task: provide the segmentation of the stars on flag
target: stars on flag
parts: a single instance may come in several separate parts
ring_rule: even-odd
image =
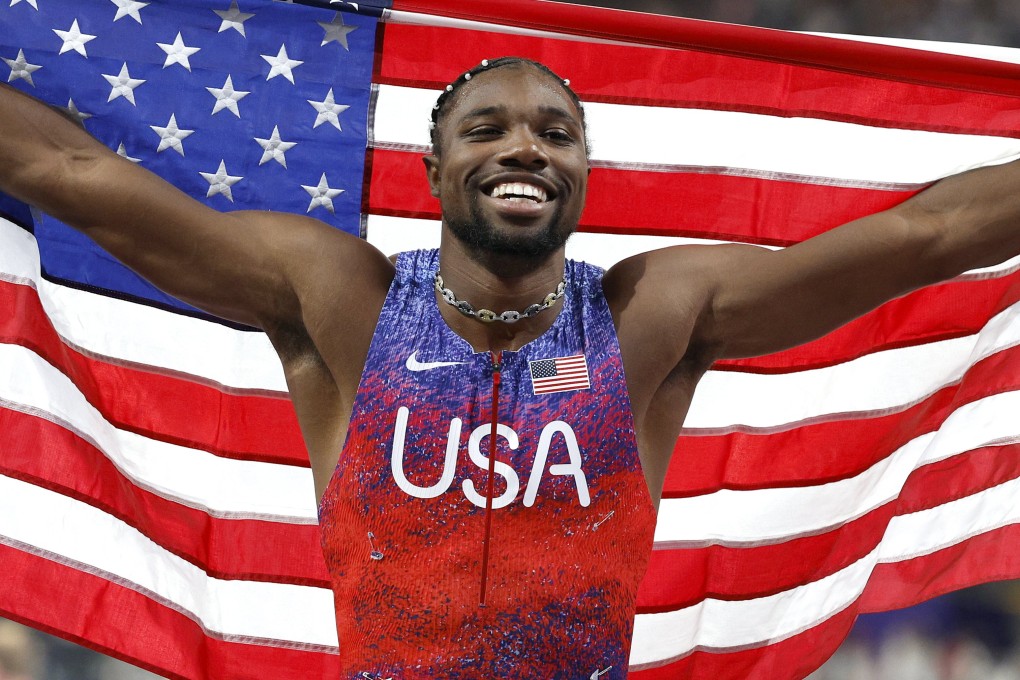
[[[111,92],[106,102],[110,102],[119,97],[123,97],[133,105],[137,106],[134,96],[134,89],[147,81],[133,78],[129,74],[127,62],[124,62],[118,76],[102,74],[102,77],[111,85]]]
[[[85,120],[92,117],[92,114],[84,113],[79,110],[73,99],[69,99],[66,109],[68,113],[72,116],[81,124],[83,124]]]
[[[110,0],[118,8],[113,21],[117,21],[127,16],[133,19],[140,25],[143,23],[139,13],[141,9],[146,7],[151,3],[145,2],[140,2],[136,0]]]
[[[232,176],[228,174],[225,165],[225,161],[221,159],[218,169],[216,173],[209,173],[201,172],[199,173],[210,185],[207,192],[206,197],[210,198],[216,195],[222,195],[226,197],[228,201],[233,202],[231,187],[242,179],[242,176]]]
[[[160,136],[160,142],[156,152],[159,153],[169,148],[173,149],[182,156],[184,156],[183,140],[194,133],[194,130],[190,130],[180,129],[176,121],[175,114],[171,114],[169,122],[166,127],[154,126],[148,126]]]
[[[221,18],[221,22],[218,32],[222,32],[231,29],[235,30],[244,37],[247,37],[245,33],[244,22],[254,16],[254,14],[241,12],[238,7],[236,0],[232,0],[229,10],[212,10]]]
[[[25,80],[30,85],[35,87],[32,77],[32,73],[42,68],[42,66],[28,63],[25,57],[23,49],[19,49],[16,59],[3,58],[3,60],[11,69],[7,82],[9,83],[19,79]]]
[[[259,166],[273,159],[285,168],[287,167],[286,163],[285,152],[296,146],[296,142],[286,142],[281,139],[278,126],[274,126],[272,134],[269,139],[255,138],[255,140],[263,149],[263,155],[259,162]]]
[[[318,207],[322,207],[329,211],[333,215],[335,211],[332,199],[340,195],[345,191],[341,189],[329,188],[327,181],[326,174],[323,172],[317,186],[300,185],[311,197],[306,213],[310,213],[314,209]]]
[[[282,44],[276,56],[266,55],[260,55],[266,62],[270,64],[270,71],[266,79],[268,81],[280,75],[282,75],[293,84],[295,83],[292,71],[298,66],[302,65],[305,61],[290,59],[287,53],[286,44]]]
[[[236,90],[233,85],[231,76],[228,75],[222,88],[206,88],[216,99],[212,112],[213,115],[224,109],[231,111],[236,117],[240,118],[240,114],[237,103],[251,92],[245,91]]]
[[[338,152],[363,146],[364,126],[352,123],[367,116],[373,55],[369,32],[356,30],[373,24],[373,14],[347,15],[353,4],[344,2],[320,8],[272,3],[255,9],[252,0],[215,0],[189,24],[170,5],[149,0],[91,0],[76,5],[33,0],[0,0],[0,36],[16,23],[23,24],[29,10],[7,9],[8,4],[29,3],[38,11],[29,30],[33,41],[0,47],[0,78],[56,103],[128,161],[145,165],[197,198],[213,205],[312,213],[330,224],[358,234],[361,224],[359,192],[364,175],[363,154]],[[120,65],[96,58],[95,45],[113,45],[124,58]],[[305,28],[288,34],[260,29],[277,25],[283,19]],[[57,65],[68,59],[78,61],[74,77]],[[324,159],[330,159],[329,180],[324,170]],[[72,7],[73,15],[56,9]],[[253,141],[263,153],[254,155]],[[74,51],[84,59],[67,56]]]
[[[334,126],[337,130],[342,131],[339,119],[339,114],[348,109],[349,105],[342,105],[336,104],[333,92],[333,88],[330,88],[324,100],[320,102],[313,100],[306,100],[318,112],[312,128],[316,128],[324,123],[328,123]]]
[[[331,22],[316,22],[325,32],[321,45],[324,46],[331,42],[335,41],[342,45],[344,49],[349,51],[349,47],[347,39],[347,35],[358,28],[355,26],[349,26],[344,24],[341,14],[337,12]]]
[[[60,55],[72,50],[87,58],[85,44],[96,38],[98,36],[82,33],[79,28],[78,20],[74,19],[70,28],[66,31],[56,29],[52,29],[55,34],[61,39],[63,43],[59,51]]]
[[[174,41],[172,44],[156,43],[167,55],[163,67],[163,69],[175,64],[181,65],[190,72],[191,68],[189,58],[202,49],[197,47],[189,47],[184,44],[181,33],[178,32]]]
[[[125,144],[121,141],[116,151],[116,153],[127,160],[137,164],[141,162],[141,159],[130,156],[127,152]]]

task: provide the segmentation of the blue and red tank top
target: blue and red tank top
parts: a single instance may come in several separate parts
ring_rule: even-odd
[[[333,587],[344,679],[408,680],[517,678],[613,680],[626,677],[637,591],[649,558],[656,517],[640,464],[618,342],[597,266],[567,261],[565,303],[550,329],[517,351],[502,351],[498,367],[491,353],[478,353],[442,319],[433,289],[439,251],[402,253],[369,350],[343,451],[319,508],[323,548]],[[488,487],[492,431],[496,442],[491,494]]]

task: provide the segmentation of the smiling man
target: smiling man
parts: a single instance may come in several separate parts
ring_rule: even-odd
[[[767,353],[815,338],[899,294],[1020,253],[1020,167],[1015,163],[949,178],[890,211],[870,216],[778,253],[744,245],[663,249],[624,260],[607,272],[565,259],[563,246],[581,218],[589,168],[583,107],[566,83],[539,63],[503,58],[479,64],[450,85],[433,110],[433,152],[424,159],[429,182],[444,211],[441,249],[400,254],[393,263],[369,244],[304,217],[274,213],[216,213],[105,148],[59,115],[7,87],[0,88],[0,188],[74,225],[165,291],[220,316],[264,328],[279,353],[310,457],[320,506],[323,546],[333,582],[344,678],[620,678],[625,677],[637,588],[646,565],[666,467],[698,381],[715,359]]]

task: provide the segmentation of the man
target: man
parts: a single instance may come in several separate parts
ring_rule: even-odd
[[[568,85],[537,63],[511,59],[485,62],[458,78],[434,109],[433,154],[424,159],[430,185],[444,209],[441,251],[400,256],[395,264],[364,242],[294,215],[213,212],[107,150],[59,116],[5,86],[0,99],[0,189],[75,225],[160,288],[212,313],[264,328],[279,353],[312,464],[337,608],[345,677],[623,677],[637,593],[669,457],[699,378],[716,359],[769,353],[819,336],[893,297],[1020,252],[1020,169],[1015,163],[950,178],[899,206],[779,252],[739,246],[669,248],[624,260],[604,275],[564,259],[564,245],[583,209],[589,168],[583,111]]]

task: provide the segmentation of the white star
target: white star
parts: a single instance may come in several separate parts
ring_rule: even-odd
[[[108,103],[119,97],[123,97],[129,101],[132,105],[136,105],[134,94],[134,89],[147,81],[144,80],[131,78],[125,61],[123,64],[119,74],[115,76],[113,75],[102,74],[102,76],[111,86],[111,91],[108,99]]]
[[[211,184],[207,193],[207,198],[211,197],[217,194],[221,194],[227,198],[230,202],[233,202],[231,190],[231,186],[244,178],[240,176],[231,176],[226,172],[225,163],[222,159],[216,173],[210,173],[200,172],[199,174]]]
[[[77,119],[79,123],[83,123],[87,119],[93,117],[92,114],[80,112],[73,100],[74,99],[69,99],[66,109],[73,117]]]
[[[276,161],[286,168],[285,152],[297,145],[293,142],[285,142],[281,140],[277,126],[275,126],[270,139],[255,138],[255,141],[263,148],[264,152],[260,161],[259,166],[270,160]]]
[[[13,60],[5,58],[2,60],[12,69],[7,82],[12,82],[17,79],[21,79],[25,80],[34,87],[34,83],[31,74],[35,71],[41,69],[42,65],[34,65],[27,62],[23,50],[19,49],[17,58]]]
[[[327,122],[331,124],[338,130],[342,131],[338,115],[350,107],[347,105],[339,105],[335,103],[333,89],[330,88],[325,98],[321,103],[313,100],[307,100],[309,104],[313,106],[318,113],[313,126],[315,128],[322,124]]]
[[[134,0],[111,0],[118,8],[114,20],[114,22],[128,15],[138,23],[142,24],[139,11],[151,3],[145,2],[141,2]]]
[[[269,80],[281,74],[293,84],[294,80],[292,72],[292,69],[304,63],[303,61],[289,59],[284,43],[276,56],[259,55],[270,64],[271,68],[266,80]]]
[[[313,186],[300,185],[311,195],[311,200],[305,213],[310,212],[317,207],[322,207],[329,211],[331,214],[335,214],[335,212],[332,199],[340,195],[344,190],[330,188],[327,183],[326,175],[323,173],[317,186]]]
[[[28,4],[38,11],[38,8],[36,0],[27,0]],[[20,2],[22,0],[11,0],[10,6],[12,7]]]
[[[237,0],[232,0],[231,7],[227,10],[213,10],[222,19],[218,32],[222,32],[232,28],[246,38],[244,22],[255,14],[240,12],[237,4]]]
[[[222,88],[206,88],[216,99],[212,113],[215,114],[221,110],[226,109],[230,110],[236,116],[240,118],[237,102],[250,93],[250,91],[238,91],[234,89],[230,75],[228,75]]]
[[[193,130],[179,129],[173,113],[166,127],[150,126],[150,128],[160,136],[161,140],[157,149],[157,153],[161,152],[168,148],[172,148],[184,157],[184,151],[182,141],[193,133]]]
[[[120,156],[136,164],[141,162],[141,159],[132,157],[127,154],[127,151],[124,143],[122,141],[117,148],[116,153]]]
[[[59,54],[63,54],[68,51],[73,50],[86,57],[88,56],[85,47],[86,43],[96,38],[96,36],[82,33],[79,28],[77,19],[75,19],[68,31],[63,31],[56,29],[52,29],[55,34],[63,41]]]
[[[163,68],[166,68],[174,64],[179,64],[186,68],[190,73],[191,70],[189,57],[198,52],[202,48],[193,47],[189,47],[184,44],[181,33],[179,31],[173,44],[168,44],[156,43],[167,55]]]
[[[330,42],[335,41],[341,44],[345,50],[349,50],[347,35],[358,28],[357,26],[348,26],[343,23],[341,13],[337,12],[331,22],[316,22],[323,28],[325,33],[321,46],[328,44]]]

